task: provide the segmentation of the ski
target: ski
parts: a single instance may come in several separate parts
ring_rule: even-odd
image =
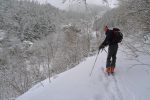
[[[115,76],[115,72],[114,72],[110,74],[113,76]]]

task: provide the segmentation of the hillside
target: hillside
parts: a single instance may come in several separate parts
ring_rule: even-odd
[[[16,99],[17,100],[149,100],[150,98],[150,84],[149,86],[150,78],[150,70],[148,66],[140,65],[139,63],[139,66],[135,60],[131,60],[131,56],[129,56],[122,52],[126,49],[121,46],[118,53],[117,58],[117,66],[115,76],[107,76],[106,77],[101,68],[105,66],[106,52],[103,51],[103,52],[99,54],[98,59],[96,63],[95,69],[93,71],[92,76],[89,76],[89,74],[93,65],[96,56],[90,57],[89,57],[83,61],[83,62],[72,69],[52,77],[50,82],[49,84],[49,79],[47,79],[36,85],[27,92],[21,96]],[[143,61],[143,63],[145,63],[150,64],[149,61],[149,57],[145,56],[140,56],[136,59]],[[145,58],[144,60],[142,59]]]
[[[149,68],[150,64],[149,60],[150,56],[150,0],[77,0],[0,0],[0,100],[8,100],[12,99],[27,100],[34,100],[32,99],[41,100],[91,100],[150,100],[149,92],[150,88],[148,83],[150,82],[149,74],[150,70]],[[116,75],[114,77],[110,76],[110,77],[105,76],[102,70],[105,67],[106,53],[104,52],[99,55],[95,68],[91,77],[88,76],[92,68],[96,55],[94,56],[95,52],[97,52],[98,48],[108,34],[103,31],[105,25],[107,25],[110,30],[114,28],[119,28],[123,36],[122,44],[119,50],[117,61]],[[111,40],[114,40],[114,34]],[[106,43],[113,42],[109,40]]]
[[[97,47],[96,42],[91,48],[90,44],[96,37],[92,39],[91,35],[93,19],[96,15],[96,13],[93,14],[89,13],[80,13],[74,12],[68,11],[70,12],[60,10],[50,4],[41,4],[38,2],[27,0],[0,0],[0,81],[0,100],[5,100],[10,98],[14,98],[24,93],[34,85],[39,82],[47,78],[70,69],[81,62],[84,58],[88,56],[90,49],[94,51]],[[105,9],[101,9],[99,12]]]

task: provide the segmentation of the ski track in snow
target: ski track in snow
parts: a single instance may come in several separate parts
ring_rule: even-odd
[[[97,93],[93,98],[89,99],[90,100],[138,100],[138,98],[135,98],[135,93],[134,95],[133,91],[130,90],[129,87],[126,87],[128,86],[122,83],[125,81],[130,84],[131,84],[128,80],[124,80],[120,79],[123,77],[119,77],[117,74],[117,73],[113,76],[114,75],[110,75],[108,76],[105,72],[104,74],[103,67],[101,67],[101,70],[101,71],[98,76],[99,80],[99,82],[103,84],[104,89],[105,93],[104,93],[105,95],[103,97],[98,95]],[[99,70],[100,68],[98,69],[96,70]]]
[[[99,77],[103,77],[103,80],[102,81],[105,89],[106,95],[106,100],[123,100],[123,97],[121,92],[118,86],[117,80],[116,80],[115,76],[109,75],[110,76],[106,75],[106,73],[102,72],[104,74]]]
[[[99,73],[99,81],[103,84],[105,92],[105,97],[104,95],[103,99],[98,94],[96,95],[91,99],[88,100],[129,100],[129,99],[132,100],[138,100],[136,99],[135,98],[135,97],[132,91],[130,91],[130,89],[122,84],[121,82],[120,84],[121,79],[119,77],[115,77],[118,75],[111,76],[113,75],[109,75],[109,76],[101,70],[101,73]]]

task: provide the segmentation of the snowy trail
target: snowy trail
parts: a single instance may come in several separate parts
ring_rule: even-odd
[[[50,84],[48,79],[47,79],[43,81],[44,87],[40,83],[36,85],[27,92],[21,96],[16,99],[17,100],[150,100],[150,84],[149,86],[150,80],[150,69],[147,67],[143,67],[145,66],[132,68],[129,67],[136,62],[129,60],[126,59],[126,55],[122,54],[123,53],[119,51],[117,57],[121,59],[117,59],[117,63],[116,72],[114,76],[107,76],[102,69],[105,65],[107,54],[104,52],[100,53],[96,62],[93,72],[91,76],[89,76],[91,70],[96,57],[97,56],[90,57],[88,58],[80,64],[70,70],[67,71],[60,74],[56,77],[52,77],[51,79],[51,83]],[[148,61],[145,63],[150,63],[149,59],[143,61]],[[145,55],[144,57],[140,59],[142,59],[146,57]]]
[[[116,81],[115,76],[110,76],[112,75],[108,76],[102,76],[105,78],[104,82],[105,80],[104,85],[105,89],[106,87],[106,94],[108,94],[108,98],[109,96],[108,100],[123,100],[123,97],[121,92],[118,86],[117,79]]]
[[[100,81],[103,85],[105,92],[104,90],[105,94],[104,92],[105,96],[106,97],[102,99],[102,100],[138,100],[134,98],[136,97],[135,96],[129,88],[124,85],[122,79],[121,81],[120,77],[116,77],[119,75],[115,74],[114,76],[110,75],[111,76],[106,75],[106,73],[104,73],[103,68],[104,67],[100,67],[99,69],[97,67],[97,70],[99,70],[101,69],[101,71],[98,76],[99,76],[99,83]],[[94,96],[97,97],[90,100],[101,100],[102,97],[98,98],[98,96]]]
[[[99,80],[103,85],[105,91],[104,95],[105,93],[105,98],[102,99],[105,100],[129,100],[124,98],[128,96],[132,97],[130,96],[132,95],[126,95],[126,92],[128,92],[127,90],[125,93],[124,95],[122,91],[126,90],[122,88],[124,87],[120,85],[122,84],[120,83],[119,83],[117,78],[115,77],[117,76],[111,76],[113,75],[107,76],[106,73],[102,72],[104,71],[102,69],[101,72],[99,74]],[[99,100],[102,98],[98,98],[96,99],[92,99],[95,100]]]

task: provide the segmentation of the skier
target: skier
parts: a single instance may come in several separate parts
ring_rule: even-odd
[[[108,52],[106,64],[106,71],[109,75],[110,73],[113,74],[114,72],[116,61],[116,56],[118,48],[118,43],[121,42],[121,41],[123,37],[122,33],[121,32],[122,37],[119,41],[114,39],[115,37],[114,31],[121,31],[117,28],[115,28],[112,30],[109,29],[108,26],[104,26],[104,30],[106,37],[105,39],[99,47],[99,50],[104,49],[108,44],[109,48],[108,46]]]

